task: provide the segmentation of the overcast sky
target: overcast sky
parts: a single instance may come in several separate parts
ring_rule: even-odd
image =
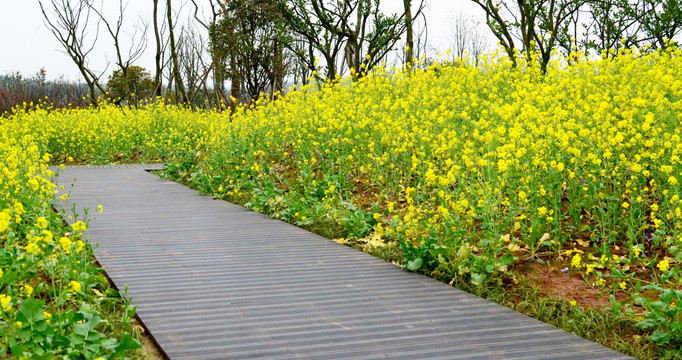
[[[32,75],[45,68],[49,80],[62,76],[70,80],[79,80],[80,76],[70,57],[63,53],[57,41],[44,25],[38,1],[34,0],[15,1],[11,0],[0,0],[0,35],[0,52],[0,75],[16,71],[26,75]],[[452,38],[450,23],[453,16],[462,13],[475,19],[483,19],[482,11],[469,0],[425,0],[427,5],[425,11],[428,27],[429,41],[432,46],[444,50],[448,48]],[[113,60],[112,46],[107,44],[108,38],[101,34],[100,40],[90,56],[91,67],[100,70],[105,70],[107,61]],[[151,18],[151,0],[128,0],[126,15],[128,31],[133,23],[133,19],[139,17]],[[153,70],[153,45],[151,42],[147,52],[136,64]],[[382,0],[382,6],[387,12],[399,10],[402,6],[402,0]],[[105,10],[115,19],[117,15],[117,0],[105,0]],[[187,10],[192,6],[189,1],[185,1]],[[43,0],[47,7],[51,0]],[[188,15],[184,14],[179,17],[185,20]]]

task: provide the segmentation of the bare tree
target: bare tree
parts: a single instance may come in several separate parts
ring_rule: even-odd
[[[163,46],[161,38],[161,28],[159,27],[158,14],[158,0],[153,0],[153,25],[155,41],[155,74],[154,78],[155,86],[154,96],[158,97],[162,95],[162,66],[161,68],[163,52],[162,51]]]
[[[453,38],[452,43],[453,57],[455,56],[460,59],[464,59],[465,55],[468,51],[471,42],[471,38],[474,34],[468,18],[465,18],[464,13],[458,13],[450,24],[450,30]]]
[[[488,38],[484,34],[481,28],[480,29],[481,25],[478,21],[472,24],[472,32],[470,37],[469,46],[469,53],[474,60],[476,65],[478,65],[480,56],[488,49],[490,45]]]
[[[91,18],[92,0],[51,0],[48,4],[50,11],[46,9],[44,1],[38,0],[45,24],[61,45],[64,51],[76,65],[89,90],[91,104],[97,105],[97,91],[104,93],[104,89],[100,82],[103,73],[97,73],[89,66],[88,58],[96,43],[99,35],[99,20],[95,25],[94,35],[89,34],[92,19]]]
[[[178,55],[180,71],[182,73],[187,86],[188,104],[194,104],[194,100],[201,91],[207,88],[206,82],[213,68],[213,64],[210,60],[204,58],[208,51],[206,46],[207,40],[188,22],[187,26],[182,28],[178,42]]]
[[[414,56],[414,37],[413,20],[414,16],[412,14],[412,0],[403,0],[403,4],[405,17],[404,18],[406,30],[406,43],[405,56],[406,62],[411,62]]]
[[[641,9],[642,7],[644,15],[642,25],[645,34],[644,42],[648,42],[656,45],[660,48],[666,48],[671,40],[682,31],[682,0],[642,0]]]
[[[127,91],[120,94],[117,99],[112,99],[117,104],[129,96],[133,90],[129,83],[128,68],[142,56],[147,46],[147,37],[148,25],[142,18],[138,18],[137,22],[132,26],[133,34],[128,34],[122,33],[123,26],[127,4],[123,0],[119,0],[118,9],[118,16],[114,24],[107,19],[102,8],[98,9],[91,3],[87,6],[99,17],[99,21],[104,25],[113,42],[113,46],[115,51],[115,62],[121,75]],[[124,47],[122,35],[128,35],[130,43],[127,49],[122,48]],[[105,3],[102,1],[101,6]]]
[[[317,70],[317,63],[313,54],[318,52],[322,55],[326,69],[325,78],[330,80],[343,73],[345,63],[350,69],[354,69],[356,75],[369,70],[383,61],[388,53],[394,49],[396,43],[407,30],[408,25],[405,12],[395,15],[386,15],[379,10],[380,0],[339,0],[335,1],[313,0],[279,0],[287,27],[309,44],[310,48],[287,46],[313,71]],[[411,24],[422,11],[425,2],[421,1],[417,11],[412,15],[411,4],[409,0]],[[315,51],[310,51],[311,46]]]
[[[529,59],[534,52],[538,54],[542,71],[545,72],[553,51],[569,35],[569,23],[573,15],[589,0],[515,0],[511,1],[499,0],[470,0],[478,5],[486,14],[486,23],[500,42],[513,63],[516,64],[516,51],[520,49]],[[521,47],[517,48],[515,39],[520,41]]]
[[[379,10],[380,1],[358,1],[358,7],[356,11],[356,21],[354,25],[349,23],[344,25],[340,30],[346,38],[346,58],[349,68],[354,69],[358,72],[362,70],[368,71],[385,60],[388,53],[394,49],[396,43],[413,23],[412,15],[410,7],[410,22],[405,21],[406,13],[387,16]],[[417,7],[416,16],[420,15],[424,7],[424,1],[422,0]]]
[[[468,54],[469,60],[478,65],[479,56],[489,47],[488,40],[483,34],[480,28],[481,24],[470,17],[465,16],[462,12],[452,17],[455,18],[450,25],[450,29],[452,36],[453,61],[456,61],[455,57],[464,60]]]
[[[221,108],[224,103],[228,103],[228,98],[225,91],[225,83],[227,78],[228,78],[224,64],[225,60],[219,52],[214,50],[209,46],[208,50],[211,57],[211,67],[213,82],[213,89],[218,100]],[[196,21],[210,34],[212,29],[214,29],[221,14],[226,12],[226,3],[219,1],[209,0],[209,18],[205,19],[199,15],[201,9],[195,0],[191,0],[194,7],[193,16]]]
[[[185,102],[189,100],[188,95],[184,85],[180,70],[178,58],[178,48],[176,45],[173,21],[174,15],[172,9],[171,0],[167,0],[166,13],[169,35],[169,46],[170,56],[172,63],[172,72],[177,92],[179,92],[179,99],[176,95],[177,102]]]

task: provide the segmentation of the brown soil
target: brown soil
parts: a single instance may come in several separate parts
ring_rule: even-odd
[[[574,300],[582,307],[601,308],[610,304],[609,297],[610,293],[600,288],[593,287],[583,279],[580,275],[570,272],[562,272],[561,270],[566,267],[564,264],[548,266],[534,261],[530,261],[523,264],[517,265],[516,270],[517,275],[528,280],[539,288],[542,294],[555,298],[559,298],[567,300]],[[622,300],[625,298],[621,292],[616,292],[616,300]]]
[[[158,345],[145,328],[139,325],[139,320],[137,320],[135,326],[139,327],[141,331],[141,336],[140,340],[143,346],[140,350],[142,353],[144,359],[153,360],[165,360],[169,358],[163,353]]]

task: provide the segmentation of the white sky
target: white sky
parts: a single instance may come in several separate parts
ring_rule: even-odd
[[[43,23],[42,15],[37,0],[0,0],[0,50],[0,75],[16,71],[24,75],[32,75],[38,72],[42,66],[46,70],[48,79],[53,79],[63,75],[68,80],[79,80],[80,76],[70,57],[62,52],[59,44]],[[450,19],[460,12],[475,19],[483,20],[483,12],[469,0],[425,0],[427,7],[425,11],[428,26],[429,42],[432,46],[443,50],[447,49],[452,37],[450,29]],[[108,45],[108,34],[101,33],[97,46],[90,55],[91,68],[104,71],[107,61],[113,59],[112,45]],[[142,16],[151,20],[152,0],[129,0],[126,12],[128,23],[123,25],[131,26],[135,17]],[[153,43],[150,38],[148,50],[136,64],[153,70]],[[402,0],[382,0],[382,7],[388,11],[396,11],[402,8]],[[118,0],[105,0],[105,9],[114,19],[118,16],[117,8]],[[187,9],[192,8],[192,4],[185,0]],[[45,7],[49,6],[50,0],[44,0]],[[488,31],[486,26],[482,25],[483,31]],[[187,15],[182,14],[181,19],[186,19]],[[159,1],[161,7],[164,1]],[[200,4],[205,1],[198,0]]]

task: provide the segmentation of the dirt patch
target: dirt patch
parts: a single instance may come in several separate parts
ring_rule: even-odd
[[[565,271],[566,267],[564,264],[549,266],[532,261],[523,264],[519,264],[516,269],[517,275],[528,280],[539,288],[541,293],[549,297],[565,299],[569,301],[574,300],[582,307],[600,308],[610,305],[610,301],[609,297],[610,293],[601,288],[593,287],[578,274],[573,273],[569,271]],[[622,293],[616,292],[616,300],[622,300],[625,298]]]
[[[169,359],[161,350],[155,341],[151,336],[147,330],[139,324],[139,320],[137,320],[135,326],[139,327],[141,335],[140,337],[140,341],[142,344],[142,349],[139,349],[142,353],[143,358],[149,360],[164,360]]]

